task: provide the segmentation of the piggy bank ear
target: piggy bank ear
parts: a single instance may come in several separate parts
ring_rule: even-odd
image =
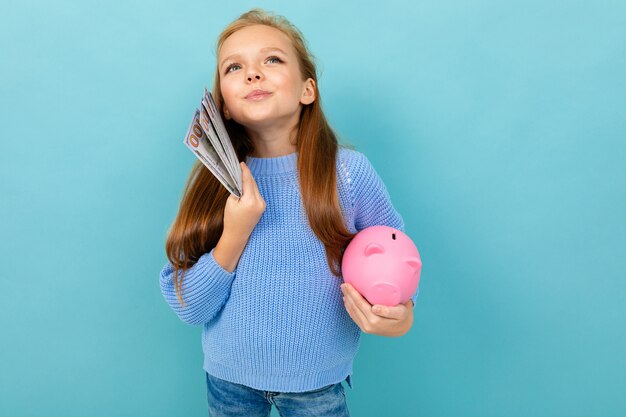
[[[384,253],[384,247],[379,244],[375,243],[372,243],[367,245],[364,251],[365,256],[368,257],[374,254],[380,254]]]
[[[411,257],[405,260],[405,261],[414,271],[418,271],[421,270],[422,263],[420,259],[416,257]]]

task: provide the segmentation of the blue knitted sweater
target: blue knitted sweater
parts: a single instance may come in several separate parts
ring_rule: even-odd
[[[204,355],[204,370],[213,376],[260,390],[279,392],[304,392],[342,381],[351,375],[353,362],[359,346],[361,331],[345,310],[340,289],[341,279],[333,275],[328,266],[324,246],[311,229],[302,204],[297,175],[297,152],[285,156],[270,158],[248,157],[246,161],[266,203],[266,209],[252,233],[234,271],[229,273],[216,263],[212,250],[199,258],[198,262],[185,273],[182,292],[187,307],[180,307],[174,288],[172,265],[168,262],[160,273],[161,290],[165,299],[182,321],[191,325],[203,325],[202,344]],[[393,206],[384,184],[366,157],[358,151],[340,147],[336,161],[338,191],[344,222],[352,233],[374,225],[386,225],[404,231],[404,222]],[[415,304],[417,293],[411,298]]]

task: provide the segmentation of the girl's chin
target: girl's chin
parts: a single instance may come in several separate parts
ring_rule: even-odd
[[[245,127],[265,127],[272,124],[276,119],[272,115],[262,114],[264,115],[259,114],[257,115],[245,115],[247,116],[242,118],[237,122]]]

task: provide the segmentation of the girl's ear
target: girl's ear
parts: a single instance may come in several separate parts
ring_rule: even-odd
[[[311,77],[305,81],[304,88],[300,101],[302,104],[307,105],[312,103],[315,101],[316,97],[315,81]]]
[[[229,120],[231,119],[229,118],[231,118],[228,110],[225,106],[224,109],[224,114],[226,119]]]

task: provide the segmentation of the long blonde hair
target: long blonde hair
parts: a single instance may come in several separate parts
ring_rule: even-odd
[[[297,163],[302,199],[311,228],[325,247],[329,267],[334,275],[340,276],[341,257],[345,248],[354,235],[347,230],[342,218],[336,183],[336,158],[339,145],[335,134],[329,125],[322,110],[321,99],[317,83],[317,74],[312,54],[308,50],[302,33],[283,16],[278,16],[257,8],[243,14],[224,29],[217,41],[217,54],[229,36],[241,29],[254,25],[264,25],[278,29],[289,37],[297,55],[303,81],[311,77],[315,82],[316,100],[308,105],[303,105],[296,137]],[[166,254],[173,267],[175,288],[179,300],[183,306],[182,287],[185,271],[195,264],[200,257],[215,247],[222,233],[224,209],[229,193],[204,165],[196,161],[185,186],[178,213],[169,230],[166,241]],[[219,68],[216,68],[212,93],[238,157],[241,162],[255,150],[242,125],[232,120],[226,120],[224,116],[224,103],[220,87]],[[183,276],[178,277],[180,270]]]

